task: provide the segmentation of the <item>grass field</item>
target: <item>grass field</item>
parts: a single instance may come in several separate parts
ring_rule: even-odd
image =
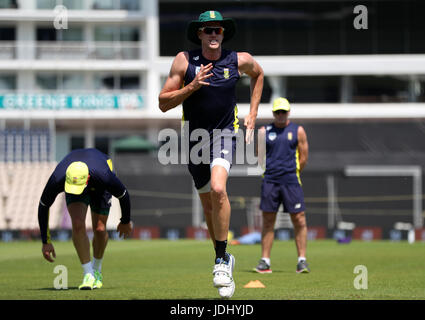
[[[20,242],[0,243],[0,299],[41,299],[45,300],[56,299],[74,300],[111,299],[218,299],[217,290],[212,287],[213,250],[210,241],[180,240],[176,241],[160,240],[147,241],[133,240],[109,241],[103,264],[104,285],[102,289],[91,291],[80,291],[76,289],[82,280],[82,270],[71,242],[54,242],[57,258],[54,263],[49,263],[42,258],[40,242]],[[342,245],[330,240],[308,242],[308,258],[312,272],[308,274],[295,274],[296,260],[294,241],[275,241],[272,253],[273,274],[258,274],[251,271],[258,261],[260,253],[260,245],[248,245],[230,246],[228,250],[236,256],[236,263],[234,275],[236,283],[235,300],[351,299],[425,299],[425,243],[416,243],[411,245],[406,242],[354,242]],[[356,290],[352,284],[356,276],[353,271],[356,265],[365,265],[368,271],[368,290]],[[57,290],[53,288],[53,281],[57,275],[53,271],[56,265],[65,265],[68,270],[68,290]],[[242,287],[251,280],[260,280],[267,288],[246,289]]]

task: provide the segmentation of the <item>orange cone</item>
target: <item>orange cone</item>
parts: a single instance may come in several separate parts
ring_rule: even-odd
[[[253,281],[249,281],[244,287],[245,288],[265,288],[265,286],[261,281],[257,280]]]

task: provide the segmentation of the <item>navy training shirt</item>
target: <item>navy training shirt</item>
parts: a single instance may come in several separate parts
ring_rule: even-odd
[[[186,85],[192,82],[200,68],[201,64],[206,65],[212,62],[213,66],[211,71],[214,75],[204,81],[211,83],[209,86],[203,86],[188,97],[183,103],[183,122],[189,121],[189,132],[195,129],[201,128],[207,130],[211,135],[214,129],[229,129],[236,133],[239,127],[237,115],[236,94],[236,84],[240,77],[238,69],[238,60],[236,52],[223,49],[220,58],[214,61],[205,59],[202,54],[202,49],[189,51],[189,63],[185,74],[184,83]]]
[[[114,196],[118,198],[124,195],[126,188],[117,177],[108,163],[109,157],[105,154],[96,149],[77,149],[68,154],[57,166],[49,179],[41,197],[41,202],[46,206],[50,207],[58,194],[64,191],[65,178],[67,168],[72,162],[79,161],[86,163],[89,169],[90,178],[86,189],[100,193],[102,193],[106,190]]]
[[[266,126],[266,168],[264,174],[264,180],[270,182],[288,184],[301,184],[300,173],[298,143],[298,125],[292,122],[290,122],[285,128],[277,128],[273,123]]]

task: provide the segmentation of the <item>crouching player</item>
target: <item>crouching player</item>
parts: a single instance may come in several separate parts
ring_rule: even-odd
[[[117,228],[120,236],[128,237],[132,230],[132,224],[130,220],[130,199],[129,194],[125,187],[115,174],[113,170],[112,162],[107,155],[96,149],[79,149],[71,152],[59,163],[48,180],[41,197],[38,209],[38,218],[41,235],[43,257],[51,263],[56,256],[54,248],[51,242],[48,224],[49,218],[49,209],[59,193],[65,192],[67,206],[72,222],[72,240],[83,269],[84,274],[83,283],[79,286],[79,290],[89,290],[102,287],[103,283],[101,268],[103,258],[108,239],[108,234],[106,230],[106,225],[111,205],[111,199],[112,195],[119,199],[122,213],[121,220]],[[90,258],[90,244],[85,224],[88,205],[91,209],[93,233],[93,262]]]

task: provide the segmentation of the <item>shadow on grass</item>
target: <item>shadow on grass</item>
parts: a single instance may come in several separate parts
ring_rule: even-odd
[[[101,291],[107,291],[117,289],[114,287],[106,287],[108,288],[103,287],[102,289],[84,290],[79,290],[78,287],[69,287],[66,289],[56,289],[52,287],[48,288],[34,288],[28,289],[26,290],[33,291],[58,291],[56,292],[63,291],[70,291],[75,290],[84,292],[88,292],[92,291],[96,292]]]
[[[52,287],[48,287],[50,288],[34,288],[28,289],[26,290],[35,291],[63,291],[74,290],[78,290],[78,287],[68,287],[68,289],[56,289]]]
[[[209,298],[196,298],[188,297],[184,298],[178,297],[180,298],[155,298],[151,299],[147,298],[129,298],[128,300],[136,301],[139,300],[148,300],[159,301],[157,300],[164,301],[169,301],[182,300],[182,301],[186,300],[203,301],[201,300],[216,301],[227,301],[227,299],[216,297],[218,298],[207,297]]]
[[[244,270],[238,270],[238,272],[249,273],[251,273],[261,275],[261,274],[266,275],[271,273],[260,273],[252,269],[246,269]],[[274,271],[270,274],[279,273],[288,273],[286,274],[294,273],[288,270],[272,270]]]

